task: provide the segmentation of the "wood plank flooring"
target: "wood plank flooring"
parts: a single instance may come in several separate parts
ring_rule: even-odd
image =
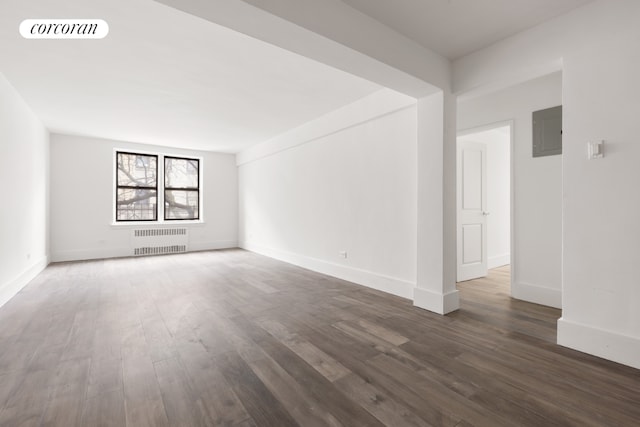
[[[240,250],[227,250],[167,256],[53,264],[0,310],[0,426],[382,426],[640,426],[640,371],[554,345],[558,310],[513,300],[508,295],[508,269],[493,270],[488,278],[460,284],[462,310],[443,317],[413,307],[409,301]]]

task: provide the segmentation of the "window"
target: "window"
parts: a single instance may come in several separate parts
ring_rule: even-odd
[[[192,159],[169,157],[165,157],[164,192],[164,216],[165,220],[194,220],[199,219],[199,161],[196,159]]]
[[[198,159],[125,152],[116,152],[116,201],[115,218],[117,222],[134,221],[159,221],[158,214],[158,206],[164,206],[162,221],[185,220],[200,220],[200,163]]]
[[[154,155],[146,155],[131,153],[117,152],[116,197],[116,221],[157,221],[157,175],[158,157]]]

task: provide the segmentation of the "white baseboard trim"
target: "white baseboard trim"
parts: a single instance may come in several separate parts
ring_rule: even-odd
[[[240,246],[243,249],[314,271],[398,296],[408,299],[412,299],[415,283],[366,270],[339,264],[307,256],[274,249],[246,242]]]
[[[560,289],[553,289],[525,283],[518,282],[520,283],[513,282],[511,288],[511,296],[516,299],[552,307],[562,309],[562,293]]]
[[[189,243],[189,252],[196,251],[203,251],[212,250],[227,249],[238,248],[238,240],[230,240],[228,241],[213,241],[209,242]]]
[[[488,269],[491,269],[504,266],[510,264],[510,254],[509,253],[490,257],[489,256],[487,262],[488,264]]]
[[[9,282],[0,285],[0,307],[2,306],[17,294],[23,288],[41,272],[46,268],[49,263],[49,257],[45,256],[33,264],[17,277]]]
[[[127,247],[128,248],[116,248],[94,249],[78,250],[66,251],[52,252],[51,256],[52,262],[58,262],[81,261],[99,259],[122,257],[131,256],[131,249]]]
[[[596,328],[568,320],[563,317],[558,320],[557,341],[559,345],[590,354],[609,360],[640,369],[640,338],[628,336]]]
[[[89,249],[83,250],[65,251],[53,252],[51,258],[53,262],[82,261],[87,260],[126,257],[133,256],[131,247],[121,247],[119,248]],[[228,241],[219,241],[205,242],[189,243],[189,252],[234,248],[238,248],[238,242],[234,240]]]
[[[425,289],[416,287],[414,290],[414,306],[443,315],[458,310],[460,306],[459,301],[459,296],[458,289],[445,294],[435,292]]]

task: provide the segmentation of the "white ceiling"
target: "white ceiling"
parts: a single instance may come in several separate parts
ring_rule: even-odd
[[[480,49],[592,1],[593,0],[341,0],[344,2],[432,50],[450,59],[455,59]]]
[[[0,70],[18,91],[51,131],[187,148],[227,152],[237,152],[251,145],[268,139],[381,89],[378,85],[149,0],[1,0],[0,5]],[[87,18],[104,19],[109,23],[110,33],[104,40],[25,40],[18,33],[19,22],[28,18]]]
[[[238,152],[256,143],[264,141],[381,89],[378,85],[150,0],[1,0],[0,5],[0,73],[4,74],[51,131],[186,148],[226,152]],[[581,0],[342,0],[352,6],[424,45],[450,58],[468,53],[590,1]],[[90,18],[107,20],[110,34],[104,40],[25,40],[18,33],[20,21],[29,18]]]

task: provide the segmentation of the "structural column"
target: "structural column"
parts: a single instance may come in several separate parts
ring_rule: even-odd
[[[442,91],[418,100],[418,128],[417,167],[418,171],[417,220],[417,280],[414,292],[414,305],[444,315],[459,308],[459,299],[455,284],[456,248],[456,199],[455,195],[456,111],[455,96]]]

